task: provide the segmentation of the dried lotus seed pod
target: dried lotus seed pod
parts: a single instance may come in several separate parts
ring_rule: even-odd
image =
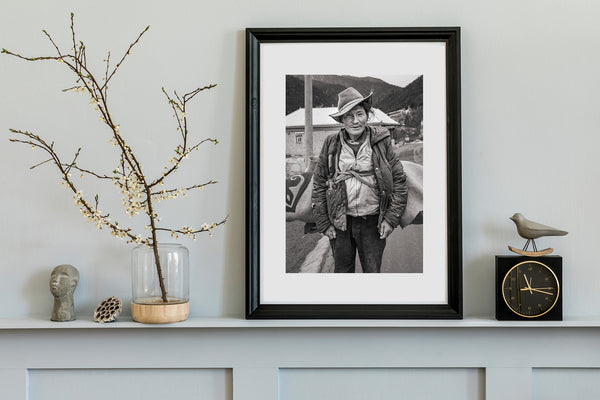
[[[97,307],[94,312],[94,321],[101,323],[107,322],[111,322],[115,321],[122,310],[122,301],[116,297],[112,296],[103,300]]]

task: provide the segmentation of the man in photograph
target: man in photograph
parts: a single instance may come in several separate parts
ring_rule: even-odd
[[[400,219],[406,206],[408,192],[404,170],[393,149],[389,131],[384,128],[372,128],[367,123],[371,109],[371,94],[364,96],[353,87],[349,87],[338,94],[338,111],[330,116],[343,125],[342,130],[327,137],[324,142],[315,168],[312,198],[317,229],[329,238],[335,264],[334,273],[355,273],[357,252],[364,273],[379,273],[387,238],[400,223]]]

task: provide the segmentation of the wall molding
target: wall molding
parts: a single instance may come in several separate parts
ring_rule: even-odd
[[[524,327],[521,322],[508,324],[504,322],[470,320],[449,322],[401,321],[404,326],[390,326],[394,321],[370,321],[370,326],[351,326],[361,321],[317,321],[324,326],[310,326],[314,321],[304,322],[304,326],[294,326],[298,321],[247,321],[240,319],[192,319],[187,323],[203,326],[180,328],[138,326],[132,322],[121,322],[110,327],[88,328],[89,321],[77,321],[74,328],[31,328],[32,324],[42,323],[25,320],[18,326],[0,328],[0,382],[4,393],[11,393],[10,399],[27,399],[28,388],[27,371],[36,370],[93,370],[111,369],[127,375],[131,370],[210,369],[231,369],[231,388],[226,391],[234,400],[277,399],[281,390],[280,371],[292,369],[342,370],[351,380],[356,369],[385,373],[396,370],[425,372],[429,369],[477,369],[483,371],[485,388],[474,381],[479,398],[499,399],[508,391],[521,394],[520,398],[533,398],[534,371],[551,368],[559,375],[565,371],[576,376],[600,373],[600,326],[573,322],[551,323],[543,328],[539,322]],[[574,398],[586,398],[591,394],[575,392]],[[384,390],[401,390],[391,385]],[[411,398],[420,398],[414,393],[409,393]],[[540,384],[546,384],[547,380],[539,380]],[[60,399],[49,395],[46,399]]]

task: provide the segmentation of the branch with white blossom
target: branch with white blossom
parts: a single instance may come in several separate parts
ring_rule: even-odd
[[[49,144],[39,136],[28,131],[9,129],[13,134],[20,135],[28,139],[23,139],[11,138],[10,141],[30,145],[33,151],[38,148],[49,154],[51,158],[43,162],[45,163],[51,161],[56,165],[61,174],[61,186],[64,186],[73,192],[73,199],[83,215],[100,230],[104,226],[110,229],[111,235],[130,241],[138,241],[138,237],[130,233],[132,228],[122,228],[118,226],[118,222],[112,222],[110,219],[110,214],[103,214],[98,208],[99,198],[97,194],[95,197],[95,206],[92,206],[89,201],[85,200],[82,191],[78,189],[71,175],[70,170],[78,156],[81,149],[77,150],[73,162],[69,164],[61,162],[60,158],[54,149],[54,143]],[[31,168],[37,167],[42,164],[37,164]]]
[[[179,234],[188,236],[191,239],[195,241],[197,239],[196,235],[200,233],[208,232],[209,237],[212,237],[212,230],[216,227],[225,224],[227,221],[228,223],[229,215],[219,222],[214,222],[211,224],[204,223],[200,228],[196,229],[188,226],[184,226],[179,229],[172,229],[168,228],[156,227],[157,230],[166,231],[170,232],[172,238],[179,238]]]
[[[212,180],[204,183],[176,189],[156,190],[157,185],[163,186],[170,175],[176,173],[184,159],[206,142],[218,143],[217,139],[207,138],[190,147],[188,140],[188,126],[186,114],[186,104],[199,93],[215,87],[213,84],[196,89],[181,96],[174,91],[174,97],[169,96],[163,87],[162,91],[167,98],[176,120],[182,142],[175,147],[176,155],[170,159],[171,166],[164,167],[164,172],[158,177],[150,179],[144,174],[143,166],[131,146],[127,143],[111,113],[108,100],[109,83],[133,49],[148,30],[148,25],[129,46],[119,61],[111,68],[111,53],[103,60],[105,64],[102,79],[99,80],[88,65],[85,44],[77,40],[74,24],[74,16],[72,12],[70,24],[72,47],[68,53],[63,52],[47,31],[42,31],[55,49],[57,55],[51,56],[29,57],[4,49],[0,52],[27,61],[55,61],[61,63],[76,75],[75,84],[63,90],[63,92],[85,93],[90,97],[89,104],[98,114],[98,120],[108,127],[110,132],[109,143],[119,151],[117,164],[110,175],[79,166],[78,161],[81,147],[75,154],[71,162],[62,162],[54,149],[54,142],[49,144],[40,137],[30,132],[10,129],[17,137],[9,141],[29,145],[34,150],[38,148],[49,154],[50,158],[31,167],[36,168],[52,161],[60,171],[62,178],[61,183],[73,192],[73,199],[83,215],[100,229],[108,227],[112,235],[129,241],[153,247],[163,302],[167,301],[158,251],[157,231],[169,231],[172,235],[185,234],[195,239],[197,233],[208,232],[210,237],[212,229],[227,222],[227,217],[218,223],[204,224],[200,229],[193,229],[186,226],[176,230],[156,226],[160,219],[155,207],[156,202],[181,196],[185,196],[186,192],[217,183]],[[103,180],[111,180],[121,193],[123,206],[127,214],[132,217],[141,213],[148,216],[150,235],[146,237],[134,234],[131,228],[122,228],[99,210],[99,196],[95,195],[93,203],[85,199],[73,180],[71,175],[76,172],[82,177],[88,176]]]
[[[218,183],[217,181],[211,180],[201,184],[197,184],[189,187],[173,189],[166,189],[154,192],[151,193],[155,201],[160,201],[168,199],[174,199],[180,196],[185,197],[187,196],[187,192],[195,189],[202,190],[206,186]]]

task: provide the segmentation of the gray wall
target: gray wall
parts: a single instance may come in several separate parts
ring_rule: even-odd
[[[599,166],[596,160],[600,145],[598,99],[600,84],[600,4],[591,0],[477,1],[473,0],[437,1],[271,1],[104,1],[100,2],[25,0],[0,4],[0,46],[29,56],[53,52],[40,29],[47,29],[61,45],[70,43],[68,12],[75,11],[77,30],[88,47],[88,60],[99,72],[104,68],[100,61],[110,49],[113,61],[147,24],[152,27],[121,70],[112,87],[114,114],[124,134],[132,135],[132,144],[146,153],[148,169],[155,159],[167,159],[175,133],[171,113],[160,91],[161,86],[181,92],[213,82],[220,86],[196,98],[189,114],[193,135],[217,137],[221,144],[203,148],[182,170],[187,182],[215,179],[221,182],[163,211],[164,220],[175,220],[178,225],[198,225],[230,215],[231,223],[190,245],[192,265],[191,312],[194,317],[243,317],[244,289],[244,94],[245,72],[244,28],[249,27],[462,26],[462,41],[464,305],[465,317],[493,318],[493,255],[507,253],[506,245],[522,246],[508,217],[518,211],[535,220],[570,231],[567,237],[541,240],[540,247],[554,247],[564,258],[564,317],[594,317],[600,298],[600,270],[594,262],[600,209],[597,205]],[[5,140],[0,148],[1,251],[0,319],[50,315],[51,300],[47,287],[49,272],[56,264],[71,263],[81,271],[81,281],[76,294],[77,312],[88,316],[100,299],[113,295],[129,300],[129,247],[86,223],[76,210],[68,193],[58,185],[57,173],[49,166],[30,171],[28,167],[46,159],[40,154]],[[107,137],[83,95],[59,92],[73,84],[70,76],[57,64],[29,63],[4,56],[0,58],[0,131],[16,128],[28,129],[55,141],[56,147],[68,155],[83,146],[81,162],[92,166],[106,157]],[[278,377],[292,389],[299,379],[320,380],[308,371],[289,370]],[[231,371],[207,371],[198,379],[218,385],[231,378]],[[59,368],[54,364],[37,361],[34,355],[11,364],[22,367]],[[53,383],[53,374],[42,371],[28,377],[41,388]],[[478,382],[479,372],[468,369],[455,372],[462,381]],[[61,345],[61,340],[35,333],[25,337],[51,345]],[[88,361],[65,363],[63,368],[116,366]],[[536,377],[536,382],[557,382],[551,370]],[[19,370],[4,374],[3,380],[18,381],[24,377]],[[226,369],[233,365],[225,361],[203,364]],[[179,377],[189,383],[197,378],[193,370]],[[317,333],[306,346],[321,347]],[[141,339],[152,342],[152,334],[140,329]],[[428,330],[432,342],[448,340]],[[264,333],[277,341],[277,328]],[[490,364],[483,362],[462,364],[478,368]],[[295,345],[286,336],[282,349]],[[331,371],[331,380],[338,379],[339,371]],[[81,335],[67,329],[67,338]],[[87,193],[102,190],[91,185]],[[0,341],[15,339],[8,333]],[[110,338],[96,333],[101,342]],[[125,367],[139,368],[140,361]],[[379,329],[365,331],[379,336]]]

